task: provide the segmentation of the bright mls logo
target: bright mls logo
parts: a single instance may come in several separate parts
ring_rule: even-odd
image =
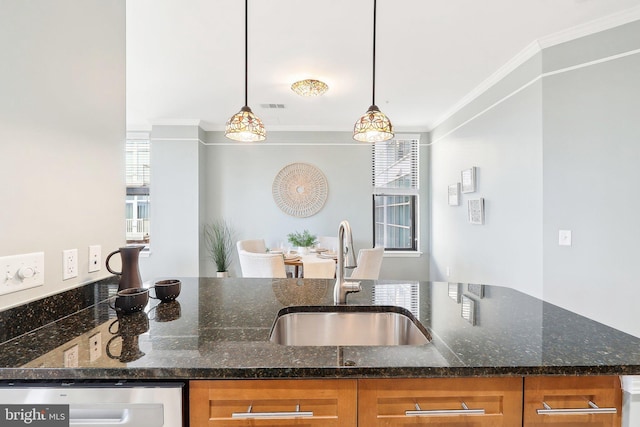
[[[23,405],[0,405],[0,425],[3,427],[24,426],[47,427],[69,427],[69,405],[31,405],[25,404]]]

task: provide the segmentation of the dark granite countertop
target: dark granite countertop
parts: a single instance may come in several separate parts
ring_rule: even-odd
[[[118,286],[113,279],[90,285],[80,290],[84,304],[71,304],[67,312],[53,317],[58,319],[41,325],[36,320],[57,309],[49,307],[14,309],[0,313],[3,341],[0,345],[0,379],[5,380],[281,378],[299,377],[319,378],[561,375],[640,374],[640,339],[634,337],[514,290],[498,286],[396,281],[363,281],[363,291],[348,296],[348,305],[396,305],[405,307],[415,315],[433,337],[432,343],[415,346],[372,346],[302,347],[284,346],[268,342],[269,333],[278,311],[287,306],[320,306],[332,304],[333,280],[182,278],[182,293],[175,302],[161,304],[151,299],[144,312],[119,318],[107,302]],[[88,343],[99,335],[99,352],[93,351]],[[59,297],[52,303],[58,307],[75,298]],[[77,357],[64,352],[78,345]],[[468,320],[461,315],[471,312],[474,316]],[[78,367],[64,367],[65,356],[70,364]]]

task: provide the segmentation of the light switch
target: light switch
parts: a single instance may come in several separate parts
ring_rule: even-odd
[[[559,230],[559,240],[558,244],[561,246],[571,246],[571,230]]]

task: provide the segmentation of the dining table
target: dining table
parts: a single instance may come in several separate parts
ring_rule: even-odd
[[[337,260],[337,254],[326,251],[312,251],[307,254],[303,254],[290,252],[284,254],[284,261],[285,265],[294,267],[293,277],[316,278],[331,278],[335,277],[336,264]]]

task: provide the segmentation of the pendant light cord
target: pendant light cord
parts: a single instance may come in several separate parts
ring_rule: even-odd
[[[248,107],[248,0],[245,0],[245,101],[244,105]]]
[[[376,0],[374,0],[373,15],[373,64],[372,71],[373,69],[372,88],[372,105],[375,105],[375,91],[376,57]]]

